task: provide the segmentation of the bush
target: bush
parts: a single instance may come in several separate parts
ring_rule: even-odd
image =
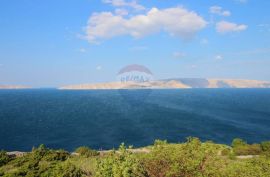
[[[82,172],[82,171],[72,164],[70,163],[63,163],[65,164],[58,165],[55,170],[54,170],[52,174],[54,174],[51,176],[62,177],[81,177],[83,173]]]
[[[44,160],[49,161],[64,161],[68,159],[70,155],[67,151],[61,150],[53,151],[55,150],[51,150],[49,151],[48,151],[46,155],[43,158]]]
[[[7,154],[7,152],[2,150],[0,152],[0,167],[8,163],[11,159]]]
[[[144,155],[141,161],[147,174],[146,176],[154,177],[173,176],[171,177],[178,176],[216,176],[212,174],[216,174],[219,169],[219,165],[220,161],[218,158],[218,148],[212,143],[203,143],[197,138],[188,138],[187,142],[183,144],[177,144],[173,145],[169,144],[165,146],[155,148],[149,153]]]
[[[248,144],[243,140],[239,138],[235,138],[232,142],[232,146],[233,148],[241,146],[244,146]]]
[[[230,154],[231,150],[228,148],[224,148],[221,152],[222,157],[223,156],[226,156]]]
[[[98,151],[90,149],[89,147],[83,146],[78,148],[74,151],[77,153],[81,155],[82,156],[89,157],[98,156],[100,153]]]
[[[261,154],[262,150],[260,145],[258,144],[254,144],[250,145],[246,144],[248,145],[238,146],[234,148],[233,149],[235,154],[238,155],[257,155]]]
[[[144,173],[143,168],[136,155],[127,150],[126,146],[122,143],[118,149],[118,153],[114,152],[106,156],[99,159],[97,163],[96,174],[97,177],[136,177],[145,176]]]
[[[93,153],[95,156],[97,152],[92,150],[87,147],[80,147],[75,151],[89,158],[78,156],[70,156],[69,153],[63,150],[54,150],[48,149],[43,145],[33,149],[32,153],[28,153],[22,157],[13,158],[6,161],[7,156],[4,151],[0,151],[0,156],[4,165],[0,169],[0,176],[11,177],[23,176],[32,177],[77,177],[86,176],[107,177],[182,177],[235,177],[251,177],[255,176],[266,177],[270,177],[270,160],[269,156],[263,154],[258,157],[254,157],[249,159],[242,159],[236,158],[235,154],[242,155],[254,155],[259,154],[262,150],[267,153],[269,146],[269,142],[263,142],[260,144],[248,144],[240,139],[234,141],[233,152],[229,146],[212,143],[214,142],[202,142],[197,138],[188,138],[187,142],[179,144],[171,144],[164,141],[155,141],[155,145],[148,152],[139,152],[131,151],[122,143],[117,151],[112,151],[101,156],[92,157]],[[91,165],[91,170],[88,169]]]
[[[246,143],[244,140],[237,138],[235,139],[234,139],[232,143],[233,151],[235,154],[236,155],[257,155],[261,154],[262,150],[262,146],[259,144],[251,144],[251,145]]]
[[[260,143],[262,144],[261,145],[262,151],[267,152],[269,152],[270,154],[270,141],[265,141]]]
[[[154,146],[162,146],[168,144],[167,140],[155,140],[154,142]]]

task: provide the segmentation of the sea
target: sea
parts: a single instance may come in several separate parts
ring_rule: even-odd
[[[29,151],[34,147],[43,144],[50,148],[72,151],[80,146],[86,146],[98,150],[117,148],[123,142],[127,145],[138,147],[150,145],[157,139],[166,140],[173,143],[184,142],[187,137],[197,137],[204,141],[210,140],[217,143],[224,143],[230,145],[234,138],[241,138],[250,143],[256,143],[270,139],[270,89],[176,89],[154,90],[147,89],[135,90],[68,90],[46,89],[6,90],[0,90],[0,148],[9,151]]]

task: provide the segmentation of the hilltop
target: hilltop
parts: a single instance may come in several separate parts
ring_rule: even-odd
[[[98,89],[177,89],[200,88],[270,88],[270,83],[269,81],[247,80],[225,79],[216,79],[194,78],[175,78],[173,79],[166,79],[140,83],[132,82],[110,82],[106,83],[88,84],[84,84],[65,86],[58,88],[61,89],[87,89],[91,90]]]
[[[27,89],[31,87],[17,85],[0,85],[0,89]]]

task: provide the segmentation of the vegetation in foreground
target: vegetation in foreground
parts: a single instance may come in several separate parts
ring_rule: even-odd
[[[85,176],[108,177],[270,177],[270,141],[259,143],[261,144],[248,144],[244,141],[240,139],[234,139],[231,147],[226,145],[218,144],[211,142],[202,142],[197,138],[188,138],[185,143],[177,144],[166,143],[167,141],[156,140],[154,145],[146,147],[142,149],[132,149],[132,147],[127,148],[124,144],[121,144],[118,150],[99,152],[92,150],[87,147],[80,147],[72,154],[63,150],[57,150],[47,149],[43,144],[37,148],[33,148],[32,152],[28,153],[21,157],[9,157],[5,151],[0,151],[0,176],[11,177],[25,176],[30,177],[81,177]]]

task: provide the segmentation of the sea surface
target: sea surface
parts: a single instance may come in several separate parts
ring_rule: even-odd
[[[61,148],[72,151],[77,147],[84,145],[96,149],[104,149],[117,148],[121,142],[138,147],[152,144],[155,139],[165,139],[171,142],[183,142],[189,136],[200,137],[203,141],[210,140],[219,143],[223,143],[230,144],[233,138],[239,137],[245,139],[250,143],[254,143],[266,140],[270,140],[270,89],[194,89],[172,90],[96,90],[88,91],[41,89],[33,90],[0,90],[0,149],[4,149],[10,151],[30,151],[32,147],[40,144],[44,144],[51,148]]]

